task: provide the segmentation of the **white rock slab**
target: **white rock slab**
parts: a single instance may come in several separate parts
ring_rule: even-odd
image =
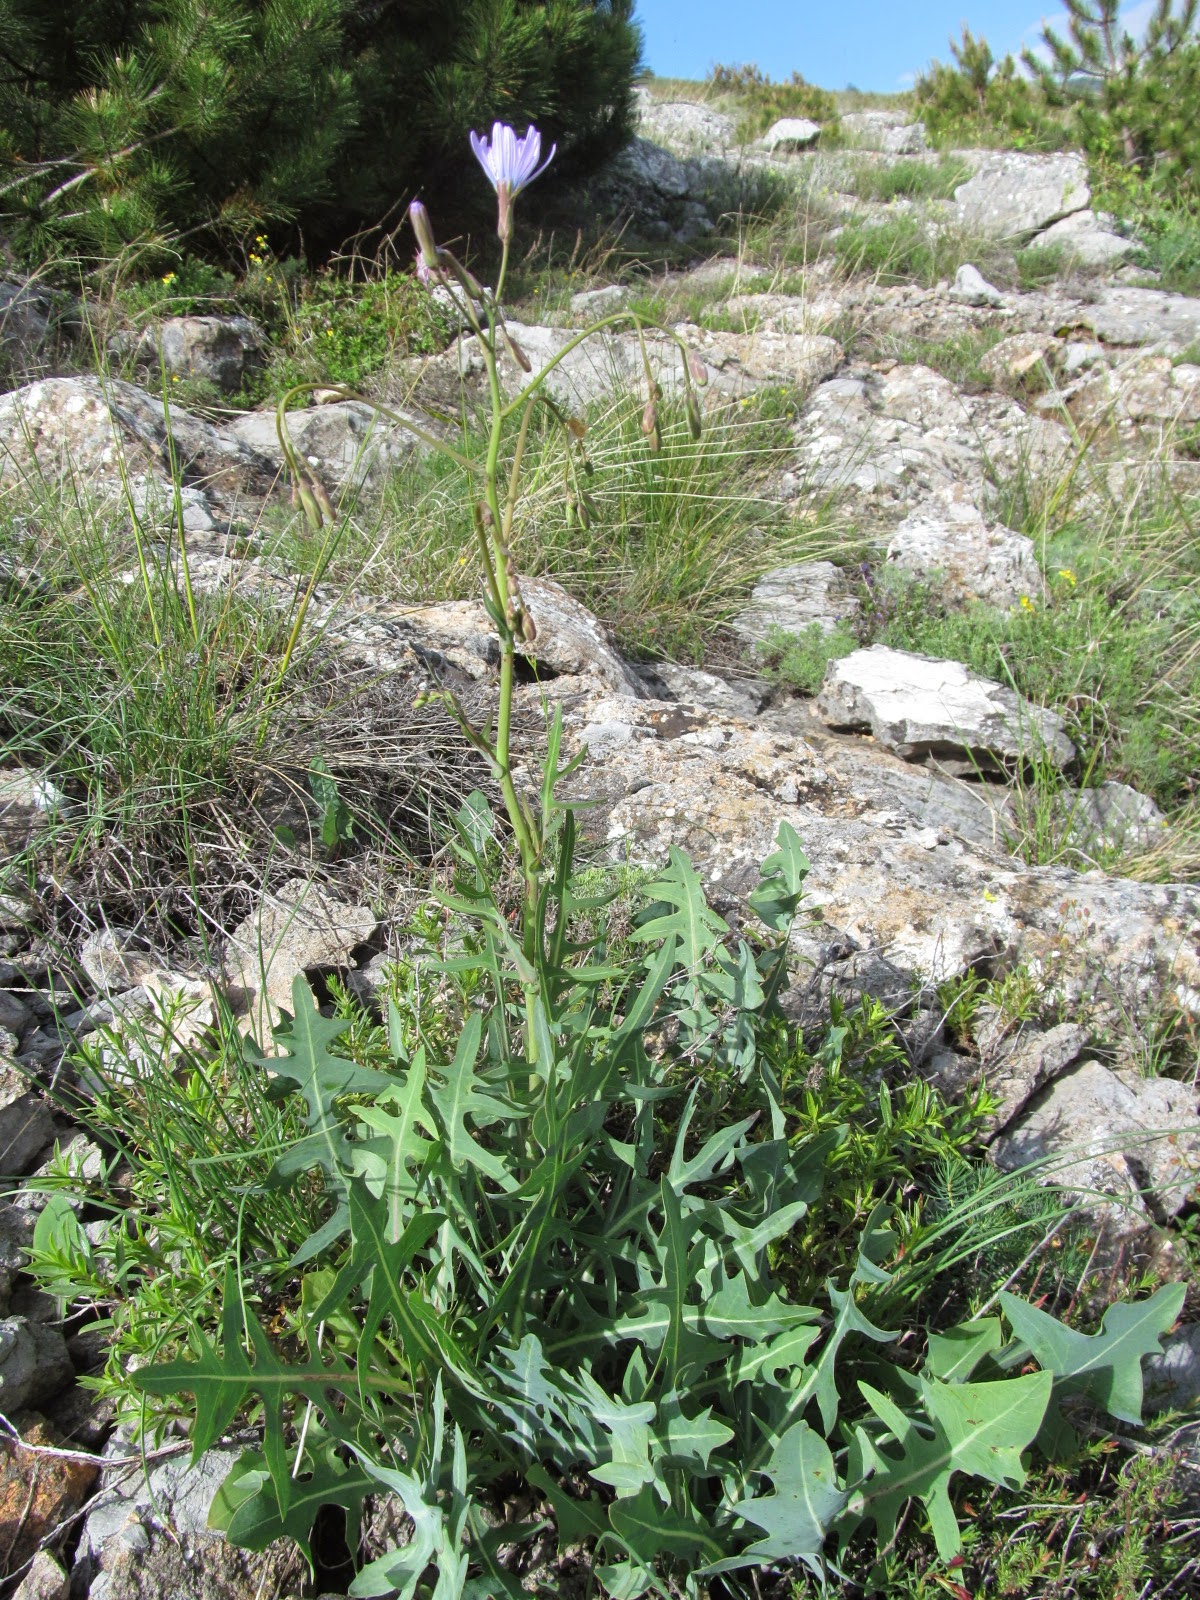
[[[1091,198],[1084,158],[1072,152],[1041,155],[1007,152],[986,159],[971,178],[954,192],[958,219],[963,227],[997,238],[1023,237],[1035,234],[1061,218],[1086,209]]]
[[[877,645],[831,662],[815,709],[831,727],[870,731],[879,743],[905,759],[917,761],[933,757],[966,763],[985,771],[1004,764],[1048,758],[1061,768],[1073,760],[1075,752],[1058,715],[1028,703],[1007,687],[973,673],[962,663],[938,660]]]
[[[944,599],[956,604],[976,600],[1002,608],[1018,606],[1022,598],[1040,594],[1042,578],[1031,539],[983,516],[971,496],[959,485],[936,491],[897,527],[887,547],[887,561],[925,581],[938,574]]]

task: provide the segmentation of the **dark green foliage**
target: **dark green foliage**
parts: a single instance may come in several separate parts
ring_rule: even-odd
[[[1062,142],[1062,130],[1056,127],[1034,82],[1021,74],[1011,54],[997,62],[985,39],[976,37],[964,26],[961,42],[949,42],[955,65],[933,62],[927,72],[918,77],[914,90],[917,107],[934,139],[987,143],[998,136],[1015,145],[1042,148]]]
[[[394,215],[414,191],[437,180],[445,219],[481,183],[466,141],[467,131],[500,118],[522,126],[531,120],[560,145],[563,164],[585,166],[613,148],[628,130],[630,87],[640,51],[630,0],[477,0],[464,8],[397,0],[366,8],[347,0],[135,0],[79,6],[72,0],[0,0],[0,129],[4,203],[19,246],[32,258],[67,249],[106,256],[187,233],[242,237],[256,227],[301,234],[309,248]]]
[[[1195,36],[1197,0],[1158,0],[1140,43],[1122,25],[1119,0],[1066,0],[1067,38],[1046,27],[1042,36],[1050,55],[1049,65],[1027,51],[1024,58],[1050,105],[1071,105],[1073,131],[1090,159],[1101,167],[1126,167],[1154,176],[1167,187],[1193,187],[1200,142],[1196,119],[1197,95],[1200,91],[1200,45]]]

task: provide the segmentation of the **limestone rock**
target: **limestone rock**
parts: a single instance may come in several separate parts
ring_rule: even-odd
[[[38,1550],[34,1556],[30,1569],[16,1590],[13,1600],[69,1600],[69,1576],[55,1556],[47,1550]]]
[[[1196,1092],[1188,1085],[1166,1078],[1140,1078],[1129,1071],[1115,1072],[1095,1060],[1085,1060],[1057,1079],[1021,1120],[994,1146],[996,1162],[1007,1171],[1050,1157],[1055,1165],[1045,1176],[1077,1194],[1091,1208],[1097,1194],[1110,1195],[1136,1214],[1145,1210],[1162,1217],[1173,1217],[1188,1203],[1200,1175],[1200,1124]]]
[[[658,144],[636,136],[609,164],[603,176],[606,187],[631,190],[636,194],[650,194],[664,200],[681,199],[688,195],[691,185],[689,174],[680,160]]]
[[[1141,345],[1170,356],[1181,354],[1200,340],[1200,299],[1149,288],[1122,286],[1102,289],[1096,303],[1079,307],[1075,321],[1105,344],[1122,346]]]
[[[831,662],[816,707],[822,717],[834,728],[869,730],[884,747],[909,760],[939,759],[965,773],[1039,758],[1043,752],[1059,767],[1068,765],[1076,754],[1058,715],[1024,701],[1009,688],[974,674],[961,664],[876,646]]]
[[[1029,414],[1008,396],[963,394],[942,375],[919,365],[897,367],[884,374],[838,376],[818,386],[792,427],[797,447],[796,465],[781,486],[784,496],[820,499],[832,493],[876,519],[903,512],[938,487],[960,485],[980,502],[988,477],[998,469],[1021,468],[1035,475],[1060,471],[1071,456],[1071,434],[1059,422]]]
[[[1032,373],[1056,363],[1063,349],[1063,342],[1051,335],[1037,332],[1023,332],[1006,337],[984,354],[979,364],[994,381],[1001,383],[1026,378]]]
[[[105,1455],[129,1456],[132,1465],[124,1476],[111,1470],[105,1473],[105,1494],[86,1519],[73,1573],[73,1586],[90,1600],[163,1600],[176,1596],[190,1600],[252,1600],[255,1595],[280,1593],[292,1572],[293,1552],[282,1540],[258,1554],[238,1549],[208,1527],[208,1517],[217,1492],[241,1451],[241,1446],[213,1448],[193,1467],[187,1454],[157,1464],[146,1474],[126,1441],[111,1444]]]
[[[1132,787],[1115,780],[1107,780],[1096,787],[1077,791],[1063,797],[1063,810],[1069,824],[1071,843],[1088,854],[1145,850],[1161,841],[1167,829],[1167,819],[1153,800]]]
[[[352,906],[336,900],[315,882],[296,877],[264,897],[257,911],[245,919],[232,933],[225,957],[225,969],[235,1005],[240,1002],[243,1012],[252,1006],[251,1018],[257,1040],[266,1045],[279,1010],[294,1011],[293,982],[296,976],[315,969],[349,966],[353,949],[371,939],[379,920],[367,907]]]
[[[1101,423],[1116,427],[1153,428],[1163,425],[1192,424],[1200,420],[1200,366],[1189,363],[1174,364],[1167,355],[1140,353],[1113,366],[1095,364],[1077,383],[1063,391],[1059,402],[1067,404],[1073,417],[1081,423]]]
[[[952,605],[980,601],[1003,609],[1018,605],[1022,597],[1037,596],[1043,581],[1032,540],[984,517],[970,496],[956,488],[942,488],[921,504],[894,530],[887,548],[887,561],[926,582],[938,573],[940,594]]]
[[[847,572],[828,561],[814,561],[777,568],[764,575],[753,588],[748,606],[733,619],[732,630],[751,646],[760,647],[766,644],[773,631],[779,629],[791,635],[802,635],[815,625],[826,636],[858,614],[860,605]]]
[[[1200,892],[1187,886],[1140,883],[1058,867],[1036,869],[1008,857],[989,822],[986,794],[909,764],[876,745],[829,735],[802,701],[762,713],[753,724],[692,706],[633,699],[597,690],[564,701],[567,750],[587,744],[592,754],[570,781],[567,793],[596,803],[581,814],[581,827],[615,860],[657,867],[672,843],[688,851],[719,909],[736,911],[753,885],[783,819],[795,826],[812,864],[801,925],[794,932],[794,952],[814,984],[813,1023],[829,987],[882,985],[910,998],[916,981],[940,981],[982,960],[1026,964],[1062,1004],[1081,1005],[1101,974],[1133,1007],[1154,1004],[1156,995],[1200,1014]],[[533,688],[522,697],[528,715],[540,710],[540,694]]]
[[[122,496],[127,478],[148,477],[167,483],[173,455],[185,483],[201,488],[217,504],[235,505],[268,494],[276,477],[275,469],[260,454],[181,409],[171,408],[169,431],[161,402],[130,383],[87,376],[43,379],[0,397],[0,481],[43,479],[53,483],[68,469],[83,481]]]
[[[1085,266],[1098,267],[1113,265],[1137,250],[1137,242],[1122,236],[1107,228],[1094,211],[1086,208],[1061,219],[1035,236],[1031,242],[1034,247],[1056,247]]]
[[[965,263],[959,267],[949,293],[950,301],[968,306],[999,308],[1004,305],[1004,298],[1000,291],[987,281],[974,265]]]
[[[50,1399],[72,1380],[74,1373],[63,1335],[56,1329],[20,1318],[0,1319],[0,1410],[7,1416]]]
[[[299,456],[317,471],[324,483],[337,487],[376,486],[388,474],[430,448],[415,434],[378,415],[371,407],[355,401],[339,400],[329,404],[291,410],[287,414],[288,433]],[[228,434],[271,462],[286,477],[285,459],[278,438],[275,410],[248,412],[231,421]],[[428,418],[413,413],[412,420],[425,431],[440,435],[441,427]]]
[[[820,125],[807,118],[783,118],[776,121],[758,141],[760,147],[772,154],[790,153],[808,148],[816,142],[821,132]]]
[[[1152,1355],[1144,1361],[1143,1370],[1146,1396],[1151,1411],[1172,1409],[1194,1410],[1200,1402],[1200,1323],[1191,1323],[1164,1337],[1161,1354]]]
[[[869,110],[841,115],[839,126],[843,134],[857,148],[875,150],[897,155],[908,155],[923,152],[928,146],[924,122],[911,122],[902,111]]]
[[[713,395],[734,395],[752,391],[764,382],[808,388],[837,369],[842,359],[841,347],[830,337],[812,334],[714,332],[683,323],[675,330],[707,366]],[[547,379],[547,388],[561,404],[578,409],[616,394],[641,393],[645,387],[642,347],[636,336],[607,329],[574,348]],[[512,396],[523,391],[546,363],[558,355],[575,335],[573,330],[509,322],[509,330],[531,362],[532,375],[505,353],[500,362],[504,390]],[[648,335],[644,344],[654,378],[667,393],[677,393],[682,385],[682,354],[673,340]],[[482,377],[482,359],[473,338],[462,342],[447,355],[469,383]]]
[[[666,660],[638,667],[638,679],[648,698],[676,701],[745,720],[752,720],[761,709],[769,687],[756,679],[732,681],[699,669],[684,667]]]
[[[136,349],[136,359],[156,372],[162,367],[171,376],[195,378],[211,383],[225,394],[237,394],[251,371],[261,363],[266,340],[261,326],[245,316],[183,316],[167,318],[157,325],[145,329]]]
[[[722,154],[731,149],[736,142],[734,122],[731,118],[709,107],[685,101],[651,101],[643,101],[639,111],[638,126],[642,138],[679,156]]]
[[[569,301],[571,314],[588,321],[608,315],[617,310],[628,299],[629,291],[624,285],[614,284],[575,293]]]
[[[1090,198],[1086,165],[1081,156],[1072,152],[1041,155],[1007,152],[985,158],[973,176],[954,192],[958,221],[964,228],[1001,239],[1020,238],[1037,233],[1060,219],[1087,208]]]
[[[1007,1128],[1039,1091],[1055,1080],[1080,1057],[1087,1045],[1087,1031],[1077,1023],[1063,1023],[1044,1032],[1026,1029],[1006,1041],[982,1074],[989,1090],[998,1105],[983,1126],[989,1137]]]
[[[724,304],[725,316],[742,318],[747,333],[819,334],[826,331],[841,318],[845,310],[844,302],[830,292],[816,292],[802,296],[761,293],[745,293],[731,296]]]
[[[84,971],[100,991],[119,990],[135,987],[162,964],[137,946],[128,930],[105,926],[89,935],[81,947],[79,961]]]

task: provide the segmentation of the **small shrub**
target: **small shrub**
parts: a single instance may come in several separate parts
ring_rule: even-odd
[[[743,109],[738,136],[746,142],[758,138],[776,121],[782,118],[806,118],[825,126],[837,123],[836,101],[830,93],[808,83],[797,71],[786,82],[776,83],[753,65],[715,65],[705,83],[710,93],[735,98]]]
[[[816,695],[821,688],[829,662],[847,656],[860,646],[849,626],[839,625],[831,631],[824,631],[819,624],[814,624],[803,634],[789,634],[779,628],[772,629],[763,651],[764,665],[777,680],[807,695]]]

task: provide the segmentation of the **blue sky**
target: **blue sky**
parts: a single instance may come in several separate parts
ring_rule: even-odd
[[[905,87],[933,57],[949,60],[948,37],[958,37],[963,20],[986,38],[998,55],[1037,42],[1043,13],[1058,21],[1059,5],[1039,7],[1038,0],[846,0],[686,0],[637,0],[636,12],[645,34],[645,63],[660,75],[702,79],[713,62],[755,62],[775,79],[788,77],[794,69],[821,86],[840,89],[851,83],[864,90],[893,91]]]

